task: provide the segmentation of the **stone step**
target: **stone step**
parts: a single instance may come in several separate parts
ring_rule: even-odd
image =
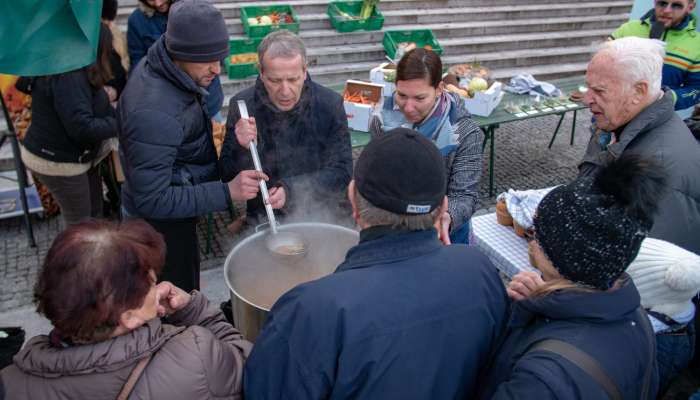
[[[609,33],[609,29],[596,30],[562,31],[554,32],[483,36],[465,37],[439,40],[443,50],[443,55],[462,55],[469,58],[476,57],[481,53],[497,50],[502,52],[523,49],[533,49],[549,47],[580,46],[603,40]],[[385,52],[382,42],[344,45],[341,50],[337,46],[313,47],[308,49],[308,62],[310,66],[383,60]]]
[[[314,13],[326,13],[329,0],[301,0],[279,1],[266,1],[246,0],[234,2],[227,0],[210,0],[214,5],[221,10],[224,15],[235,16],[239,15],[237,10],[242,6],[266,6],[282,4],[288,4],[292,6],[297,14]],[[381,12],[400,9],[426,9],[446,7],[483,6],[484,2],[476,0],[433,0],[429,1],[415,0],[382,0],[379,6]],[[505,6],[518,7],[533,4],[549,4],[578,3],[578,0],[492,0],[488,3],[493,6]],[[139,0],[120,0],[117,16],[118,19],[126,19],[138,4]]]
[[[510,22],[522,19],[537,19],[545,21],[551,18],[574,17],[579,18],[628,13],[630,9],[629,1],[606,2],[588,2],[564,5],[559,4],[553,5],[530,5],[514,7],[481,7],[459,8],[446,8],[423,10],[413,9],[388,11],[384,13],[385,18],[384,31],[394,29],[397,25],[401,26],[410,25],[417,29],[414,25],[424,25],[446,23],[496,21],[507,27]],[[300,32],[323,29],[332,30],[328,16],[324,13],[299,15],[300,25]],[[233,35],[244,35],[244,30],[239,17],[226,19],[229,33]],[[469,19],[461,20],[455,20],[455,15],[469,15]],[[502,23],[509,20],[508,24]]]
[[[514,20],[505,25],[500,21],[455,22],[421,25],[421,29],[431,29],[438,39],[460,37],[496,35],[511,33],[523,33],[546,32],[569,30],[607,29],[612,31],[629,19],[629,13],[608,15],[579,17],[567,17],[544,19],[530,19]],[[321,29],[317,30],[301,30],[300,36],[308,47],[339,45],[346,45],[356,43],[379,43],[383,41],[384,31],[361,31],[351,32],[340,35],[333,29]],[[406,30],[415,29],[415,25],[398,25],[390,28],[394,30]],[[231,36],[235,39],[244,39],[248,37],[241,34]]]
[[[544,20],[548,18],[567,17],[579,17],[630,12],[631,1],[593,2],[585,2],[562,4],[528,4],[515,6],[447,7],[422,9],[414,7],[400,7],[399,9],[382,11],[385,17],[385,28],[395,25],[403,25],[460,22],[501,21],[512,21],[516,19],[537,19]],[[301,30],[326,29],[332,29],[325,9],[312,13],[298,12]],[[227,7],[222,10],[226,19],[230,34],[243,34],[243,28],[239,16],[239,4],[221,4]],[[126,18],[131,11],[123,8],[117,22],[126,30]],[[405,2],[421,4],[414,0],[398,0],[390,4],[405,5]],[[464,16],[464,20],[455,20],[455,15]]]

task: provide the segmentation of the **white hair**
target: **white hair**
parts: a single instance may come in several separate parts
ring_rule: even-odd
[[[661,90],[662,71],[665,53],[664,42],[654,39],[650,39],[635,37],[626,37],[609,41],[602,44],[596,54],[604,53],[612,58],[612,64],[608,68],[613,68],[618,71],[625,84],[625,91],[632,87],[636,83],[643,81],[647,82],[649,86],[649,97],[658,95]]]

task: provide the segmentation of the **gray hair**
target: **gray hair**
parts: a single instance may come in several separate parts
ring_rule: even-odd
[[[597,54],[603,53],[609,55],[614,65],[608,68],[614,68],[619,71],[624,83],[624,87],[625,91],[629,90],[634,84],[643,81],[647,82],[649,86],[649,97],[656,96],[661,90],[662,71],[665,53],[664,43],[658,40],[634,37],[625,37],[619,39],[608,41],[602,44],[598,50]]]
[[[355,189],[355,196],[357,205],[357,209],[361,220],[369,226],[385,225],[389,225],[393,227],[398,227],[405,228],[409,230],[424,230],[432,228],[440,211],[440,207],[427,214],[415,215],[407,215],[397,214],[377,207],[373,205],[361,195],[357,189]]]
[[[262,70],[264,56],[271,58],[281,57],[286,58],[292,58],[300,54],[302,61],[302,66],[306,69],[307,62],[305,45],[299,37],[293,33],[287,30],[279,30],[268,34],[261,42],[258,48],[258,54],[260,69]]]

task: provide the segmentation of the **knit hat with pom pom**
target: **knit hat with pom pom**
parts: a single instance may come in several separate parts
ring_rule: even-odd
[[[640,293],[642,305],[646,308],[672,317],[686,311],[691,306],[691,299],[700,289],[700,256],[663,240],[648,238],[643,241],[638,254],[627,270]]]

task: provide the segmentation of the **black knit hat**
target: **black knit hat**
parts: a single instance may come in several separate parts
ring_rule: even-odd
[[[567,185],[557,187],[547,194],[539,205],[534,219],[535,235],[537,241],[555,268],[564,278],[602,290],[608,289],[621,275],[636,256],[643,240],[651,227],[659,199],[665,191],[666,178],[662,169],[652,161],[625,154],[620,158],[602,169],[597,176],[581,178]]]
[[[165,36],[165,45],[173,59],[188,62],[207,62],[220,61],[229,55],[229,37],[224,18],[218,9],[205,0],[181,0],[174,3],[170,8]]]
[[[435,145],[429,140],[416,131],[405,128],[397,128],[371,141],[363,151],[357,161],[354,171],[355,184],[360,194],[374,206],[398,214],[415,215],[428,213],[440,206],[446,193],[446,182],[445,161]]]

